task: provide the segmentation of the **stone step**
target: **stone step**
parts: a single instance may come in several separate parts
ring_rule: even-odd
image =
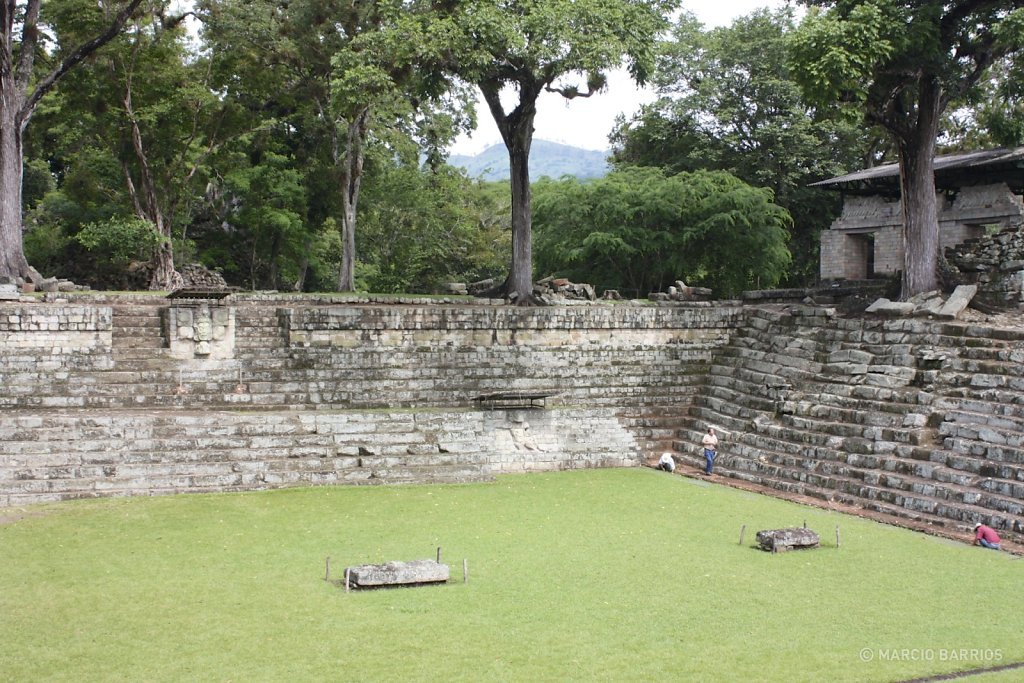
[[[922,378],[924,382],[937,385],[948,389],[967,388],[978,390],[993,389],[1008,389],[1015,392],[1020,392],[1024,386],[1024,373],[1018,371],[1013,374],[991,368],[983,368],[989,372],[984,372],[980,369],[976,371],[964,370],[932,370],[922,373]]]
[[[881,485],[885,488],[917,494],[936,499],[973,504],[984,499],[987,507],[1018,515],[1024,510],[1021,501],[1007,497],[992,486],[986,491],[977,487],[977,478],[962,472],[936,469],[932,464],[903,459],[894,453],[882,457],[860,456],[853,454],[839,454],[831,459],[808,458],[803,456],[769,451],[762,448],[750,448],[738,441],[728,453],[735,453],[735,457],[763,464],[783,464],[804,474],[811,473],[862,481],[873,486]]]
[[[51,479],[26,482],[16,491],[6,494],[9,505],[132,494],[162,495],[179,493],[220,492],[301,486],[310,486],[340,484],[370,484],[374,485],[440,483],[453,484],[492,481],[494,476],[485,468],[468,465],[461,465],[456,467],[432,466],[383,469],[354,468],[341,470],[327,469],[271,469],[231,472],[176,474],[150,474],[138,477],[113,480],[97,479]]]
[[[1024,448],[1007,445],[997,445],[977,440],[951,436],[943,439],[943,447],[947,450],[978,459],[982,459],[1009,464],[1017,464],[1024,463]]]
[[[730,387],[751,396],[765,395],[767,388],[781,386],[794,386],[794,380],[781,375],[745,367],[733,367],[715,364],[709,367],[706,381],[707,385]]]
[[[732,359],[744,363],[748,361],[763,362],[804,370],[812,373],[820,371],[823,364],[820,359],[821,355],[800,345],[792,345],[780,348],[760,349],[744,344],[731,344],[722,348],[716,355],[717,359]]]
[[[728,446],[747,457],[758,460],[771,453],[816,467],[821,463],[835,463],[866,469],[883,470],[912,475],[941,482],[969,486],[977,483],[980,472],[976,461],[963,458],[949,459],[945,451],[920,446],[889,444],[878,452],[872,442],[864,440],[855,442],[837,437],[823,439],[817,434],[792,430],[783,427],[761,424],[758,432],[736,431],[737,437],[723,444],[723,452]],[[680,429],[680,441],[675,443],[675,448],[680,451],[688,449],[686,444],[699,444],[703,428]],[[1007,469],[1007,474],[1017,474]],[[700,446],[692,446],[698,451]]]
[[[723,459],[715,464],[716,477],[733,478],[769,487],[790,494],[821,500],[824,508],[836,504],[859,507],[900,520],[920,522],[927,525],[961,532],[975,521],[982,521],[996,528],[1016,542],[1024,537],[1024,527],[1009,515],[983,507],[959,503],[955,505],[921,495],[866,484],[862,481],[837,476],[825,477],[793,468],[740,459],[732,461]],[[704,469],[703,458],[681,454],[678,459],[689,467]]]
[[[782,414],[775,418],[779,424],[797,429],[801,431],[818,433],[823,435],[883,442],[907,443],[918,444],[928,437],[922,430],[898,426],[890,427],[866,424],[859,422],[843,422],[832,419],[826,410],[820,410],[816,415]]]
[[[934,404],[935,412],[940,413],[954,411],[963,411],[973,415],[1003,417],[1024,421],[1024,397],[1017,395],[1018,402],[1000,400],[998,396],[993,396],[973,398],[967,397],[958,398],[944,397],[937,399]]]
[[[908,417],[916,414],[905,405],[899,406],[899,411],[882,411],[873,409],[869,402],[859,400],[851,401],[842,397],[818,394],[798,394],[799,398],[783,402],[779,408],[779,412],[793,416],[866,427],[895,428],[904,427],[909,422],[925,421],[923,414],[919,421]]]
[[[961,409],[950,409],[941,414],[944,420],[939,429],[940,434],[968,438],[992,443],[1019,446],[1024,443],[1024,417],[977,412]]]

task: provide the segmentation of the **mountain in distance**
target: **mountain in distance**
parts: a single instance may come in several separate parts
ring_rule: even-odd
[[[544,140],[536,139],[532,144],[530,158],[530,176],[532,181],[545,176],[555,179],[565,176],[572,176],[579,179],[602,177],[610,170],[607,161],[610,152],[589,150]],[[508,154],[504,145],[499,143],[491,146],[474,156],[460,155],[452,155],[448,161],[449,165],[464,169],[471,178],[482,178],[489,181],[509,180],[510,176]]]

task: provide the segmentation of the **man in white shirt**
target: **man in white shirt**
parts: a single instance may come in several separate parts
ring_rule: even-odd
[[[718,440],[714,427],[710,427],[705,435],[703,436],[702,443],[704,455],[706,462],[705,474],[710,475],[712,474],[713,465],[717,450]]]
[[[664,452],[661,456],[656,468],[662,470],[669,472],[674,472],[675,467],[675,463],[671,453],[669,452]]]

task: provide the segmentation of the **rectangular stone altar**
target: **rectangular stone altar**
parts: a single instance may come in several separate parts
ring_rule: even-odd
[[[433,560],[417,560],[409,562],[393,561],[382,564],[368,564],[346,568],[348,587],[355,588],[367,588],[408,585],[421,585],[443,583],[447,582],[449,577],[449,567]]]

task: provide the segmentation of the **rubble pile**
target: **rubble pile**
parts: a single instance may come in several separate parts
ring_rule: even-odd
[[[669,287],[667,292],[653,292],[649,294],[649,300],[665,302],[670,301],[709,301],[712,297],[712,290],[708,288],[687,286],[683,281],[677,280],[674,285]]]
[[[1024,303],[1024,226],[977,238],[968,240],[954,247],[946,248],[946,260],[958,270],[964,282],[978,285],[978,299],[983,303],[996,308],[1017,307]]]

